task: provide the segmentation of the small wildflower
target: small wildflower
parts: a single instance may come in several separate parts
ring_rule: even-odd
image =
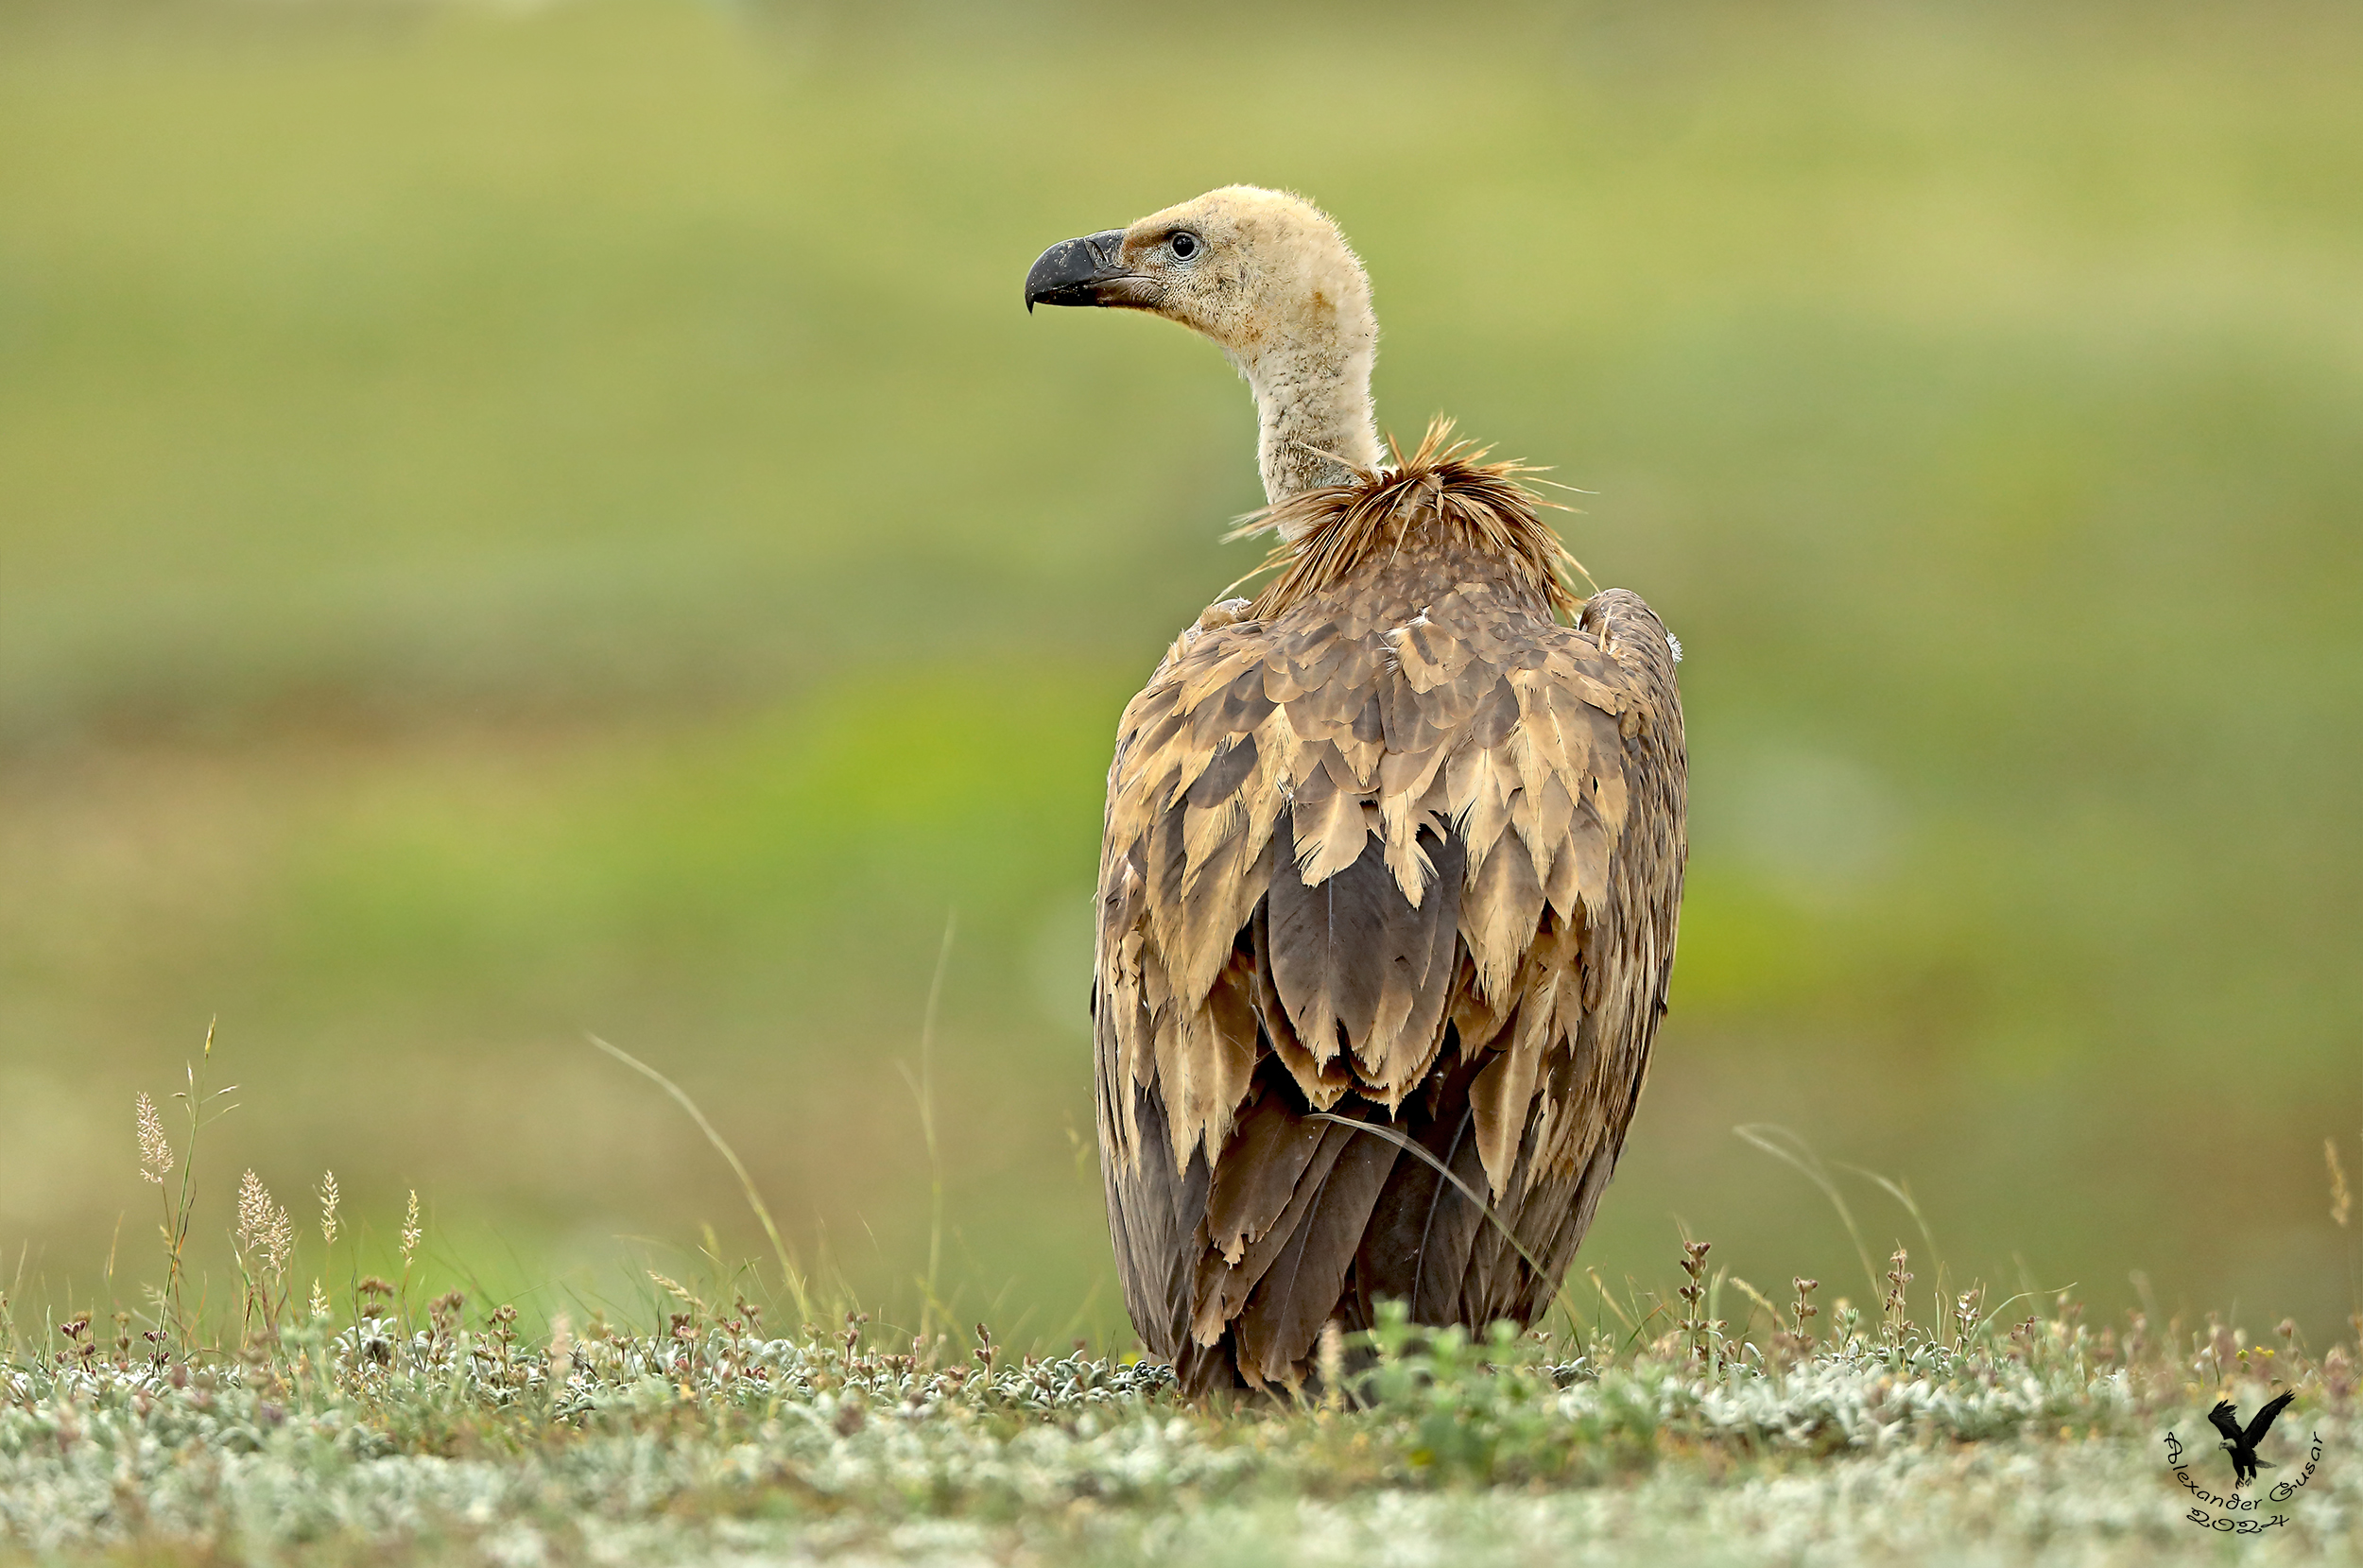
[[[1984,1285],[1980,1283],[1970,1290],[1959,1294],[1954,1305],[1955,1335],[1957,1343],[1964,1345],[1970,1341],[1981,1318]]]
[[[1820,1309],[1813,1303],[1811,1298],[1820,1284],[1818,1279],[1796,1277],[1791,1282],[1797,1297],[1791,1303],[1793,1325],[1790,1332],[1801,1349],[1810,1348],[1815,1339],[1807,1320],[1819,1315]]]
[[[135,1111],[142,1179],[162,1187],[173,1166],[173,1154],[165,1136],[158,1109],[148,1095],[144,1093],[136,1097]]]

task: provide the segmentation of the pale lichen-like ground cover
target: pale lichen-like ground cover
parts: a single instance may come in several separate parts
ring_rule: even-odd
[[[1012,1363],[985,1345],[956,1364],[879,1346],[861,1335],[768,1338],[746,1310],[683,1312],[656,1338],[598,1328],[526,1347],[502,1312],[472,1331],[449,1302],[405,1333],[391,1304],[344,1328],[323,1315],[234,1356],[140,1355],[77,1329],[44,1358],[20,1352],[0,1385],[0,1559],[49,1562],[598,1564],[785,1562],[1360,1564],[2287,1562],[2363,1560],[2363,1456],[2354,1454],[2351,1356],[2284,1348],[2274,1365],[2300,1392],[2270,1440],[2264,1490],[2300,1478],[2315,1433],[2323,1459],[2287,1504],[2205,1514],[2256,1521],[2252,1540],[2192,1523],[2193,1498],[2165,1463],[2165,1433],[2185,1441],[2191,1484],[2220,1496],[2232,1478],[2203,1415],[2220,1390],[2251,1411],[2267,1387],[2228,1333],[2154,1340],[2091,1332],[2069,1311],[2010,1328],[1960,1320],[1950,1335],[1845,1312],[1818,1346],[1780,1334],[1763,1351],[1692,1322],[1635,1350],[1598,1335],[1581,1347],[1501,1331],[1488,1343],[1390,1327],[1348,1352],[1347,1394],[1198,1409],[1173,1400],[1165,1369],[1077,1357]]]

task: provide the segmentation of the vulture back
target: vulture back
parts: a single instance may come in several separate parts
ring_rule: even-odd
[[[1098,1122],[1112,1230],[1131,1318],[1153,1353],[1175,1361],[1185,1387],[1301,1386],[1324,1322],[1365,1328],[1388,1297],[1427,1324],[1529,1321],[1549,1305],[1614,1167],[1664,1007],[1683,872],[1686,765],[1671,639],[1638,596],[1613,589],[1578,603],[1561,582],[1563,550],[1509,466],[1446,440],[1443,425],[1395,469],[1292,496],[1259,519],[1283,532],[1282,573],[1256,600],[1219,603],[1181,637],[1124,714],[1109,781],[1094,990]]]

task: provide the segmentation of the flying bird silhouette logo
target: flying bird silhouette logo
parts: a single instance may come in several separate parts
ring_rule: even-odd
[[[2244,1430],[2232,1401],[2218,1402],[2209,1413],[2209,1420],[2226,1440],[2220,1445],[2231,1456],[2235,1472],[2235,1487],[2254,1480],[2260,1468],[2276,1468],[2258,1459],[2256,1450],[2280,1413],[2294,1400],[2294,1391],[2285,1391],[2264,1404]]]

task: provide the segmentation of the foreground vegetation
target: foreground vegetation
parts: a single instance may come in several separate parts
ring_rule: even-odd
[[[0,1376],[0,1554],[43,1561],[631,1562],[837,1558],[868,1561],[1541,1562],[1544,1561],[2128,1563],[2212,1559],[2219,1545],[2163,1461],[2166,1430],[2195,1449],[2193,1484],[2227,1491],[2230,1471],[2196,1435],[2219,1387],[2251,1409],[2272,1369],[2301,1392],[2278,1449],[2290,1480],[2318,1433],[2328,1457],[2288,1506],[2198,1512],[2255,1522],[2260,1560],[2348,1560],[2363,1550],[2363,1464],[2353,1461],[2353,1357],[2245,1350],[2231,1335],[2095,1332],[2068,1302],[2016,1321],[1960,1298],[1943,1329],[1846,1308],[1818,1339],[1809,1315],[1744,1341],[1695,1311],[1664,1334],[1430,1335],[1390,1323],[1361,1346],[1334,1346],[1335,1390],[1209,1411],[1177,1404],[1161,1365],[1003,1356],[980,1328],[972,1347],[885,1336],[852,1316],[838,1334],[771,1336],[751,1302],[718,1307],[666,1281],[679,1308],[656,1335],[595,1323],[522,1344],[513,1307],[476,1317],[452,1296],[411,1317],[392,1285],[365,1282],[360,1317],[307,1316],[231,1353],[190,1354],[80,1319],[59,1325],[52,1354],[17,1353]]]
[[[2358,1349],[2341,1342],[2315,1356],[2291,1319],[2264,1344],[2220,1320],[2094,1326],[2072,1296],[1916,1281],[1907,1249],[1864,1266],[1870,1310],[1797,1277],[1785,1308],[1686,1239],[1673,1290],[1613,1289],[1588,1268],[1535,1329],[1422,1330],[1390,1306],[1370,1334],[1323,1333],[1312,1387],[1184,1404],[1166,1367],[1127,1356],[1011,1353],[985,1327],[950,1332],[930,1276],[916,1331],[875,1322],[802,1267],[750,1182],[744,1196],[778,1249],[768,1263],[724,1267],[709,1235],[699,1282],[646,1270],[654,1313],[525,1313],[425,1284],[427,1218],[410,1194],[385,1277],[360,1272],[354,1223],[333,1172],[318,1183],[316,1224],[301,1225],[251,1169],[237,1183],[230,1301],[210,1297],[191,1259],[200,1141],[234,1090],[208,1088],[209,1051],[176,1096],[179,1129],[144,1094],[131,1118],[138,1174],[158,1198],[160,1268],[136,1307],[60,1312],[0,1293],[0,1561],[639,1563],[836,1559],[865,1561],[1556,1562],[1561,1560],[2145,1562],[2211,1551],[2229,1533],[2280,1561],[2363,1553],[2363,1466],[2352,1458]],[[2251,1412],[2280,1388],[2297,1401],[2260,1453],[2277,1472],[2240,1493],[2215,1453],[2205,1411],[2221,1397]],[[1812,1151],[1754,1128],[1750,1136],[1823,1186],[1860,1252],[1861,1232]],[[679,1086],[618,1051],[676,1098],[733,1170],[744,1164]]]

